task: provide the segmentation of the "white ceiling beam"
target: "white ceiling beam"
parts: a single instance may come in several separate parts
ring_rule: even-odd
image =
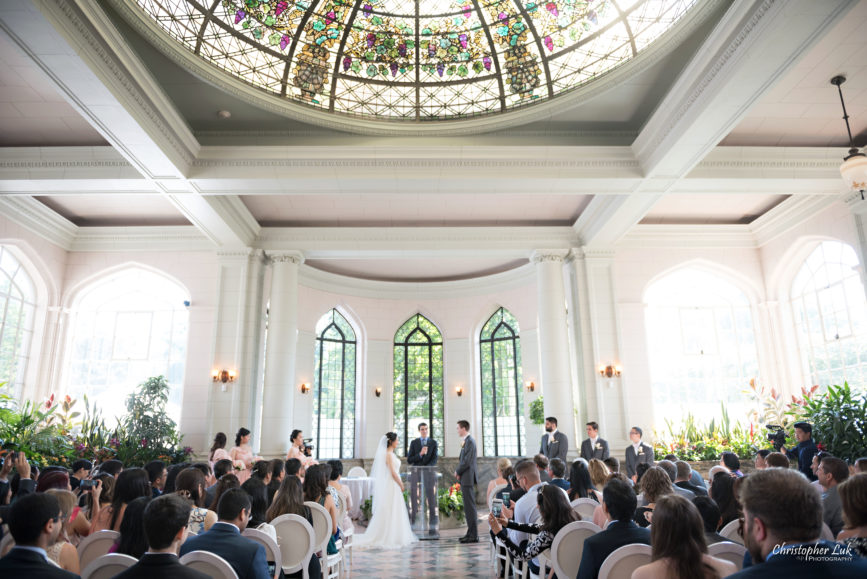
[[[658,200],[715,148],[760,97],[825,33],[855,4],[858,0],[830,0],[819,2],[812,0],[743,0],[734,3],[678,79],[639,134],[632,146],[636,158],[647,179],[612,212],[610,203],[606,207],[608,223],[600,224],[580,218],[575,223],[576,230],[587,246],[611,246],[634,226]]]

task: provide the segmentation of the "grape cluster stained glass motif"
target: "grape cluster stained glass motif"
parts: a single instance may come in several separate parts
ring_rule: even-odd
[[[697,0],[559,0],[553,1],[471,0],[136,0],[139,6],[169,34],[187,48],[233,76],[270,93],[328,111],[362,117],[417,121],[464,118],[499,112],[547,99],[579,86],[635,56],[682,17]]]

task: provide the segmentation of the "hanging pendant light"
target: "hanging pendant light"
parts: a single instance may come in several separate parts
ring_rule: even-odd
[[[861,199],[864,200],[864,190],[867,189],[867,155],[861,152],[854,144],[849,123],[849,116],[846,110],[841,88],[840,87],[846,80],[845,76],[839,75],[832,78],[830,82],[838,88],[841,104],[843,111],[843,118],[846,124],[850,148],[840,168],[841,175],[849,188],[854,191],[859,191],[861,195]]]

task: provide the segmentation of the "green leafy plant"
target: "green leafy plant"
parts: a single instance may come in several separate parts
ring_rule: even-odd
[[[465,518],[463,496],[460,490],[460,485],[457,482],[448,489],[438,489],[438,509],[440,516],[447,517],[456,517],[459,523],[463,523]]]
[[[759,448],[770,446],[761,432],[756,429],[753,423],[747,429],[736,421],[733,425],[727,409],[722,402],[719,424],[714,417],[706,424],[700,424],[691,413],[687,414],[682,423],[676,425],[669,420],[666,420],[666,433],[654,432],[654,452],[656,459],[660,460],[669,454],[675,454],[679,459],[688,461],[717,460],[723,451],[735,452],[740,458],[752,458]]]
[[[364,500],[361,505],[360,508],[365,519],[369,521],[372,515],[372,496]]]
[[[743,392],[751,398],[754,406],[748,415],[750,422],[762,426],[769,424],[782,426],[787,435],[786,446],[793,446],[797,443],[794,437],[794,424],[804,419],[804,407],[805,401],[810,399],[815,393],[819,387],[815,386],[809,389],[802,387],[802,398],[792,396],[790,401],[786,401],[780,392],[773,388],[767,389],[763,386],[758,386],[754,380],[750,380],[748,389]]]
[[[181,448],[182,438],[178,433],[175,422],[167,415],[166,410],[170,387],[164,376],[156,376],[143,381],[127,399],[127,413],[117,426],[114,438],[118,440],[117,451],[117,458],[125,463],[144,464],[155,459],[166,460],[172,462],[191,453],[192,449]]]
[[[531,423],[538,425],[543,424],[545,419],[543,401],[543,395],[538,397],[529,404],[529,416]]]
[[[867,392],[853,393],[848,383],[844,382],[842,386],[834,385],[828,386],[824,392],[809,397],[803,400],[803,419],[811,423],[813,427],[813,438],[834,456],[852,461],[867,454]]]

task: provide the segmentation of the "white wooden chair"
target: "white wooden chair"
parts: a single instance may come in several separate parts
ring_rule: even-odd
[[[347,530],[342,527],[343,522],[346,518],[346,514],[348,509],[345,500],[338,501],[338,527],[340,528],[341,536],[342,548],[345,553],[343,563],[344,567],[351,567],[352,559],[352,548],[353,544],[354,530],[352,529]],[[346,554],[348,557],[349,565],[346,564]]]
[[[730,542],[719,542],[708,546],[708,553],[710,556],[729,561],[735,564],[739,572],[743,568],[744,556],[746,552],[746,548],[742,545]]]
[[[502,569],[506,570],[510,567],[511,563],[509,554],[503,542],[498,538],[494,536],[493,549],[493,557],[492,561],[495,566],[495,570],[497,570],[498,561],[502,561]]]
[[[248,528],[241,535],[255,541],[263,546],[266,552],[266,558],[268,562],[275,562],[276,570],[275,569],[274,579],[279,579],[282,558],[280,548],[277,542],[268,534],[260,530]]]
[[[332,520],[330,514],[323,506],[311,501],[305,501],[304,504],[310,508],[313,521],[313,526],[316,538],[316,551],[321,551],[320,562],[324,579],[331,579],[339,577],[341,571],[342,553],[327,555],[327,547],[329,540],[332,535]],[[342,545],[338,545],[339,550]]]
[[[738,532],[740,524],[739,520],[733,520],[726,524],[718,533],[729,541],[742,545],[743,545],[743,539]]]
[[[580,515],[581,519],[584,521],[592,521],[595,509],[599,506],[598,502],[590,498],[579,498],[571,502],[572,507],[575,512]]]
[[[218,555],[208,551],[191,551],[180,558],[180,563],[192,569],[199,571],[208,575],[213,579],[238,579],[238,576],[231,565],[224,559]]]
[[[351,468],[346,476],[349,478],[367,478],[367,473],[364,468],[359,466],[356,466]]]
[[[554,569],[557,576],[571,578],[577,576],[582,554],[585,539],[601,531],[601,528],[589,521],[576,521],[564,526],[556,535],[550,549]]]
[[[612,552],[604,561],[600,569],[598,579],[629,579],[637,568],[643,565],[651,563],[652,557],[652,551],[650,546],[642,544],[630,544],[619,548]]]
[[[88,564],[81,573],[81,579],[111,579],[139,561],[135,558],[125,554],[112,553],[101,556],[95,559]]]
[[[500,484],[495,486],[487,496],[487,505],[490,512],[493,500],[496,496],[496,494],[507,486],[506,484]]]
[[[110,530],[103,530],[92,534],[84,538],[79,544],[77,548],[80,564],[80,568],[84,569],[93,561],[101,556],[106,555],[111,547],[120,538],[120,533]]]
[[[302,571],[302,579],[309,579],[308,570],[308,564],[316,549],[316,539],[314,529],[304,517],[292,514],[286,514],[278,517],[271,521],[277,533],[281,557],[279,564],[286,575]]]

